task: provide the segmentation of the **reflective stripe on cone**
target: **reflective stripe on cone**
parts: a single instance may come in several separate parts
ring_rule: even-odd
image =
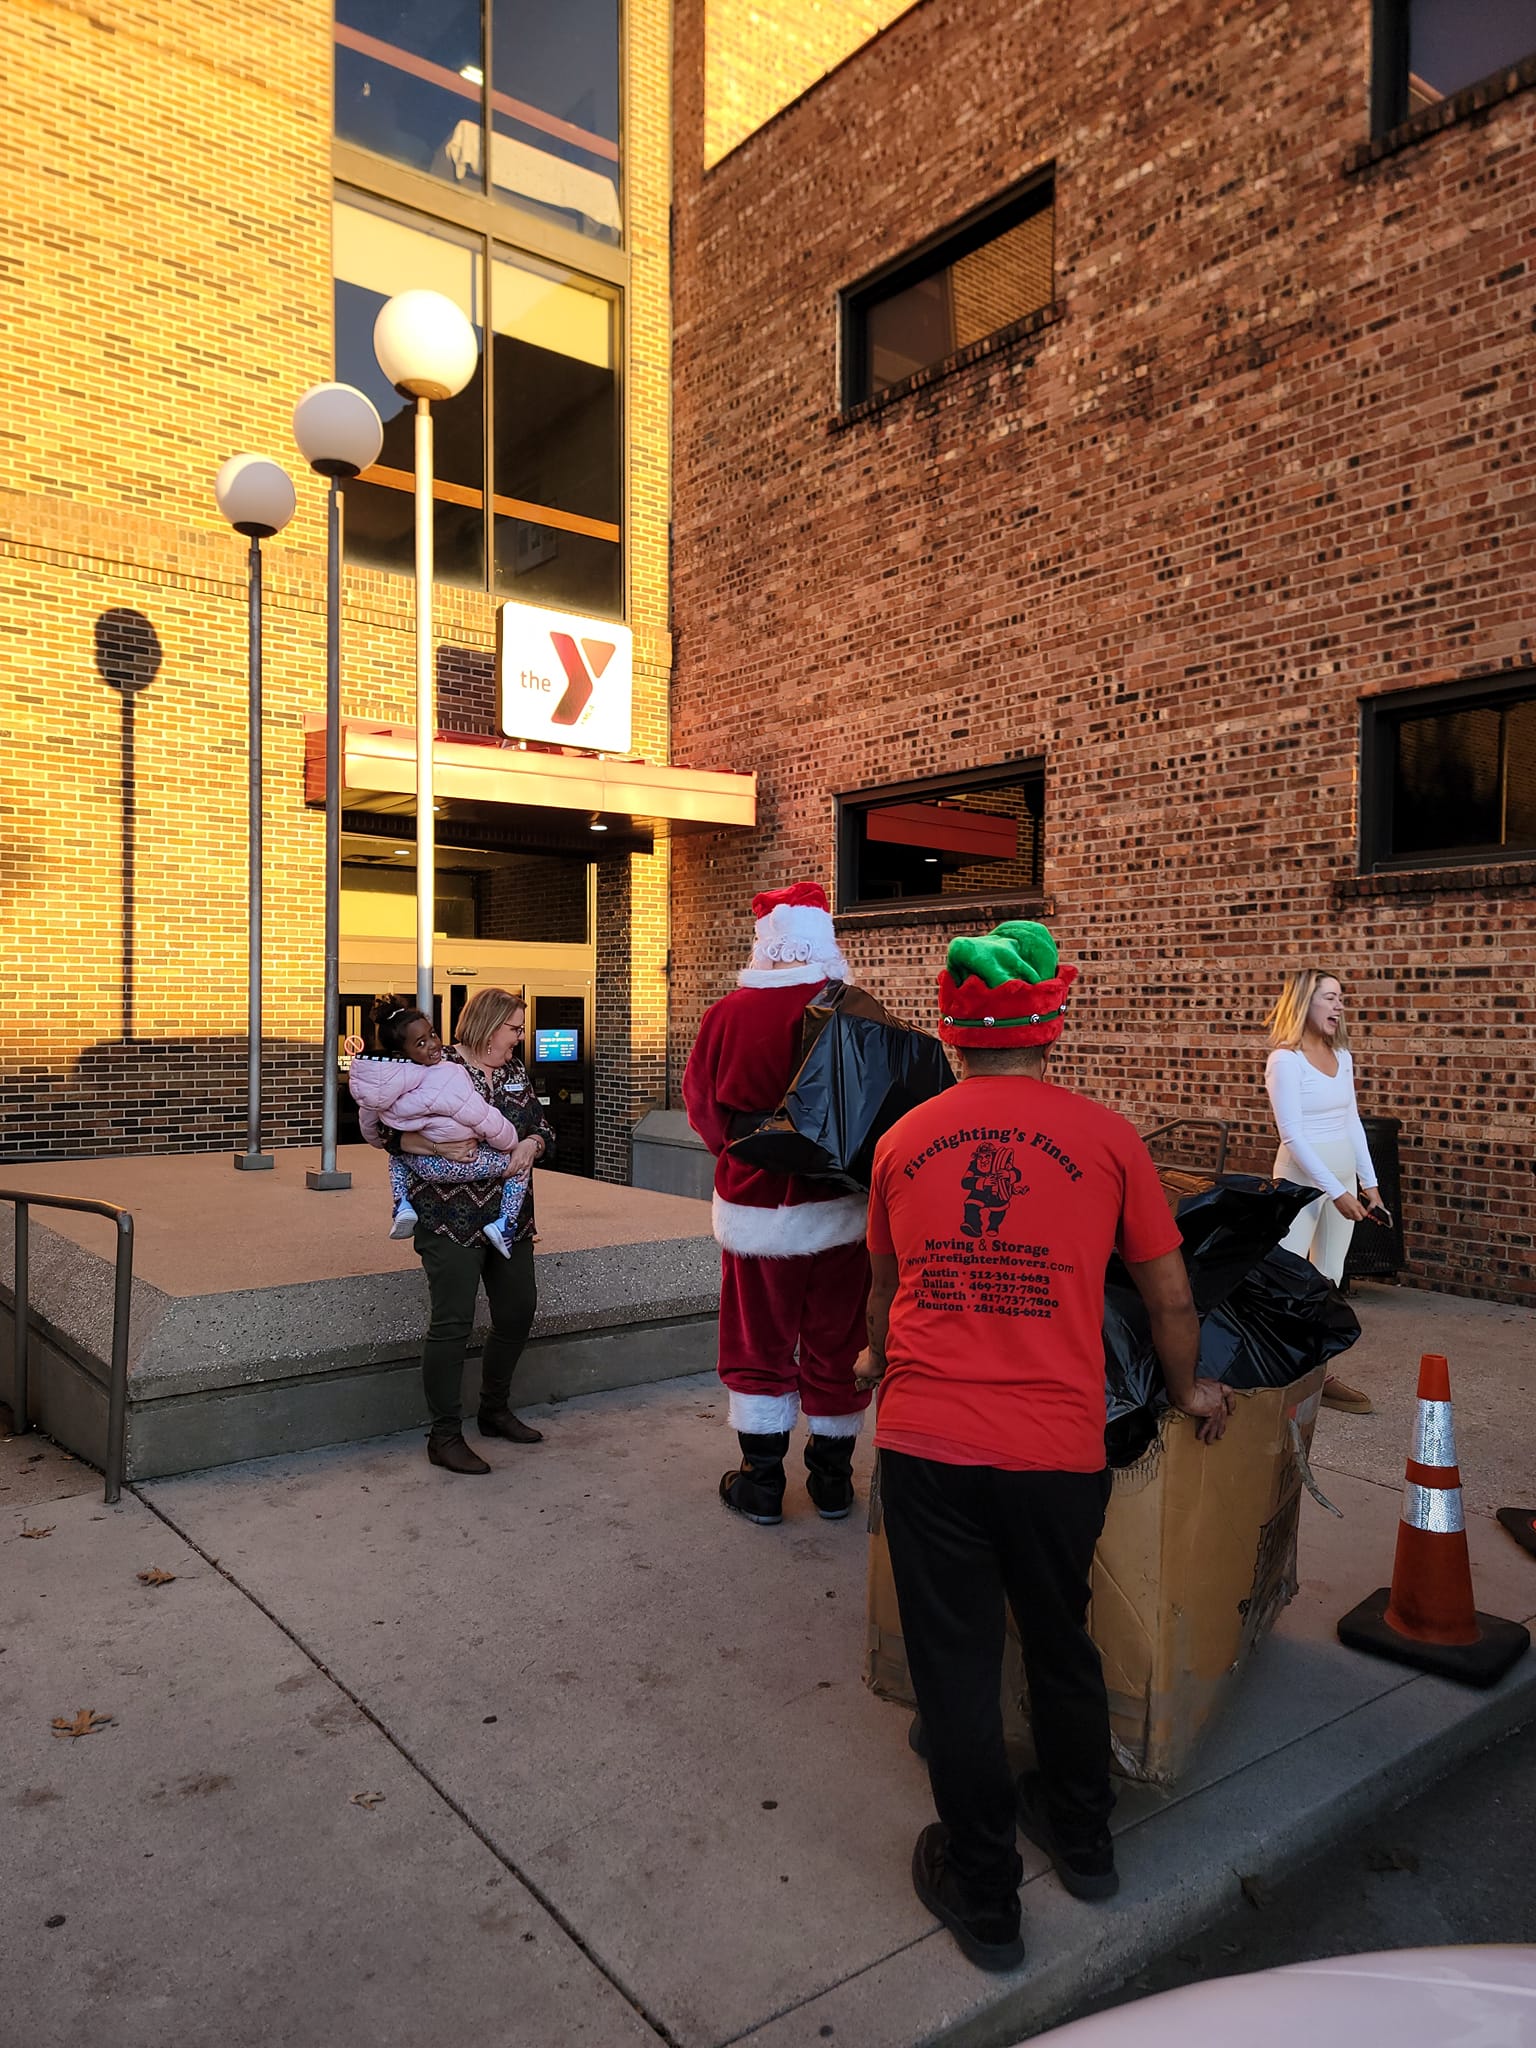
[[[1473,1592],[1446,1358],[1430,1353],[1421,1359],[1414,1444],[1408,1462],[1389,1603],[1384,1618],[1388,1626],[1412,1640],[1448,1646],[1473,1645],[1479,1636]]]

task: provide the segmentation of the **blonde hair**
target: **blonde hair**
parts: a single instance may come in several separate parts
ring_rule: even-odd
[[[1341,977],[1332,969],[1314,967],[1294,970],[1284,977],[1280,995],[1264,1019],[1270,1049],[1297,1049],[1301,1046],[1312,1001],[1321,982],[1329,978],[1343,986]],[[1342,1017],[1331,1044],[1340,1049],[1348,1049],[1347,1031]]]
[[[477,991],[470,997],[460,1015],[455,1035],[457,1042],[473,1055],[482,1055],[498,1030],[526,1007],[522,993],[494,987],[488,987]]]

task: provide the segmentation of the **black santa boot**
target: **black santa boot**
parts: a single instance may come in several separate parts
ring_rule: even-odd
[[[740,1467],[722,1475],[719,1489],[721,1501],[729,1510],[756,1524],[768,1526],[780,1524],[786,1483],[783,1461],[789,1446],[788,1431],[762,1435],[737,1432],[744,1459]]]
[[[853,1436],[822,1436],[815,1433],[814,1418],[810,1418],[811,1430],[804,1447],[808,1492],[821,1517],[830,1520],[845,1519],[850,1513],[855,1499],[852,1466],[857,1439]]]

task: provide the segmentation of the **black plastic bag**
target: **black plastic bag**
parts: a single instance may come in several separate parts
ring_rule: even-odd
[[[1359,1321],[1333,1285],[1306,1261],[1278,1247],[1298,1211],[1317,1198],[1315,1190],[1249,1176],[1233,1176],[1220,1185],[1180,1204],[1177,1219],[1184,1236],[1183,1252],[1202,1325],[1198,1376],[1222,1380],[1237,1389],[1287,1385],[1348,1348],[1359,1335]],[[1108,1462],[1115,1467],[1134,1463],[1155,1437],[1167,1398],[1145,1310],[1122,1263],[1115,1258],[1106,1276],[1104,1324]]]
[[[729,1151],[747,1164],[834,1184],[858,1192],[868,1191],[876,1142],[903,1114],[955,1084],[955,1076],[939,1040],[893,1016],[864,990],[840,983],[831,985],[806,1009],[800,1064],[780,1109],[731,1140]]]

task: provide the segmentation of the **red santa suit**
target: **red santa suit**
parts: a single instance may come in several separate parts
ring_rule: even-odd
[[[803,1012],[830,980],[850,980],[821,888],[803,883],[755,897],[756,940],[751,965],[738,976],[739,986],[706,1011],[682,1081],[689,1121],[715,1156],[713,1231],[722,1249],[719,1373],[730,1394],[730,1423],[741,1435],[764,1438],[789,1432],[802,1409],[815,1438],[850,1440],[857,1435],[870,1395],[855,1388],[852,1369],[864,1346],[868,1272],[864,1197],[745,1164],[727,1151],[743,1117],[777,1110],[799,1064]]]

